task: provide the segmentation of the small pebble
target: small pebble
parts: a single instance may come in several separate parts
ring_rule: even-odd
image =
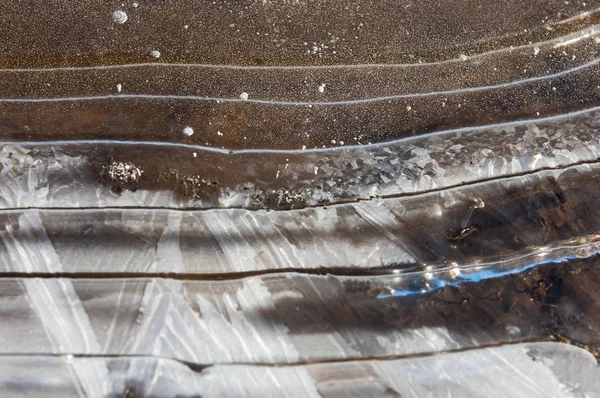
[[[161,55],[159,51],[155,50],[151,51],[150,55],[154,58],[159,58]]]
[[[240,99],[246,101],[244,100],[248,100],[249,96],[247,92],[242,92],[239,96]]]
[[[121,93],[122,89],[122,85],[121,84],[117,84],[116,87],[118,93]]]
[[[194,133],[193,129],[191,127],[187,126],[183,129],[183,131],[184,135],[190,137],[188,136],[192,136]]]

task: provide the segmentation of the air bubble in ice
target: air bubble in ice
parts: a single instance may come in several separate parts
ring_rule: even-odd
[[[120,10],[116,10],[112,15],[112,21],[118,24],[124,24],[128,19],[128,17],[126,13]]]
[[[183,134],[188,137],[193,135],[194,133],[193,129],[191,127],[187,126],[183,129]]]

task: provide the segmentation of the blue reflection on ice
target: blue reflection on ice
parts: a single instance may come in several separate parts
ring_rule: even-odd
[[[465,282],[479,282],[487,279],[520,273],[534,267],[546,264],[566,262],[570,260],[590,257],[593,253],[587,256],[567,255],[559,257],[553,257],[530,262],[518,267],[503,269],[499,268],[503,265],[506,266],[506,262],[499,265],[493,265],[483,266],[485,269],[476,270],[472,267],[460,269],[461,273],[454,277],[450,276],[447,269],[436,273],[440,276],[430,278],[425,281],[421,278],[415,278],[411,284],[416,285],[420,283],[421,287],[416,287],[397,289],[387,285],[387,291],[378,295],[378,298],[403,297],[417,294],[421,294],[440,289],[445,286],[455,286]]]

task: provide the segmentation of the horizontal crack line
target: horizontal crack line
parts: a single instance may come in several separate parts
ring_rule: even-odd
[[[205,212],[218,210],[223,211],[243,210],[250,212],[262,212],[266,211],[283,212],[297,212],[306,209],[327,207],[331,208],[372,201],[408,197],[425,196],[448,190],[474,187],[492,182],[512,179],[525,176],[533,175],[547,171],[559,171],[583,165],[593,165],[600,164],[600,158],[591,160],[587,160],[554,167],[544,167],[533,170],[529,170],[519,173],[513,173],[500,176],[495,176],[474,181],[469,181],[462,183],[427,189],[416,192],[403,192],[392,194],[374,196],[367,198],[359,197],[355,199],[341,200],[333,202],[326,202],[319,204],[313,204],[284,209],[280,208],[231,206],[227,207],[211,206],[204,207],[196,206],[187,206],[183,207],[169,206],[89,206],[73,207],[51,206],[38,206],[6,207],[0,208],[0,212],[17,212],[30,210],[47,211],[71,211],[75,212],[101,210],[128,210],[141,211],[164,210],[182,212]]]
[[[65,357],[97,359],[142,359],[144,358],[176,362],[186,366],[195,371],[201,371],[211,367],[245,366],[252,367],[289,367],[346,363],[353,362],[382,361],[405,360],[423,358],[439,355],[444,355],[495,348],[505,346],[513,346],[531,343],[542,342],[552,342],[558,344],[565,344],[557,341],[549,331],[547,337],[530,338],[526,338],[516,341],[500,341],[494,344],[485,344],[474,346],[412,354],[398,355],[380,355],[350,356],[345,358],[313,359],[308,358],[305,360],[272,363],[266,362],[255,362],[197,363],[186,361],[168,356],[127,354],[122,355],[114,354],[94,354],[72,353],[68,352],[55,354],[49,353],[0,353],[0,358],[5,357],[40,357],[61,358]]]
[[[123,279],[165,279],[197,281],[223,281],[236,280],[259,276],[263,276],[293,273],[303,275],[353,277],[394,275],[398,269],[404,272],[419,271],[422,267],[419,263],[402,264],[398,263],[398,265],[374,268],[356,267],[349,267],[329,268],[325,267],[307,268],[279,268],[245,271],[238,271],[214,273],[204,273],[194,272],[186,273],[164,272],[78,272],[48,272],[38,271],[34,272],[12,271],[0,271],[0,279],[29,279],[33,278],[44,279],[106,279],[110,280]]]
[[[191,95],[149,94],[116,94],[89,96],[57,97],[47,98],[0,98],[0,103],[33,103],[56,102],[67,102],[128,99],[208,101],[240,103],[249,103],[278,106],[330,106],[357,105],[369,103],[403,99],[408,99],[448,95],[485,91],[517,86],[528,83],[553,79],[596,65],[600,62],[600,57],[579,66],[552,74],[536,76],[519,80],[484,86],[480,86],[429,92],[398,94],[369,98],[334,101],[288,101],[257,99],[226,98]]]
[[[347,152],[351,150],[360,150],[365,151],[378,149],[397,144],[403,144],[425,139],[459,133],[475,133],[490,130],[559,121],[563,119],[567,119],[581,115],[600,111],[600,105],[567,113],[563,113],[539,118],[518,120],[484,125],[456,128],[445,130],[422,133],[418,135],[370,144],[355,144],[336,147],[297,149],[268,149],[264,148],[246,149],[221,148],[177,142],[161,141],[137,141],[113,139],[109,140],[104,139],[31,141],[0,141],[0,146],[12,145],[31,146],[76,145],[115,145],[165,147],[210,152],[228,155],[236,155],[245,154],[252,155],[275,154],[296,154],[309,155],[313,153],[326,153]]]
[[[416,68],[443,65],[443,64],[464,62],[464,58],[458,57],[438,61],[414,63],[371,63],[316,65],[245,65],[225,64],[189,63],[149,62],[124,64],[79,66],[71,66],[44,68],[0,68],[0,73],[54,72],[59,71],[79,71],[149,67],[177,67],[234,70],[275,70],[292,71],[346,69]],[[524,49],[528,49],[555,43],[559,45],[563,43],[565,38],[581,32],[583,37],[597,25],[591,25],[581,28],[552,39],[524,45],[505,47],[471,55],[466,59],[473,60],[486,56],[503,53],[512,53]],[[591,18],[600,11],[600,7],[557,22],[548,26],[557,26],[583,18]]]

